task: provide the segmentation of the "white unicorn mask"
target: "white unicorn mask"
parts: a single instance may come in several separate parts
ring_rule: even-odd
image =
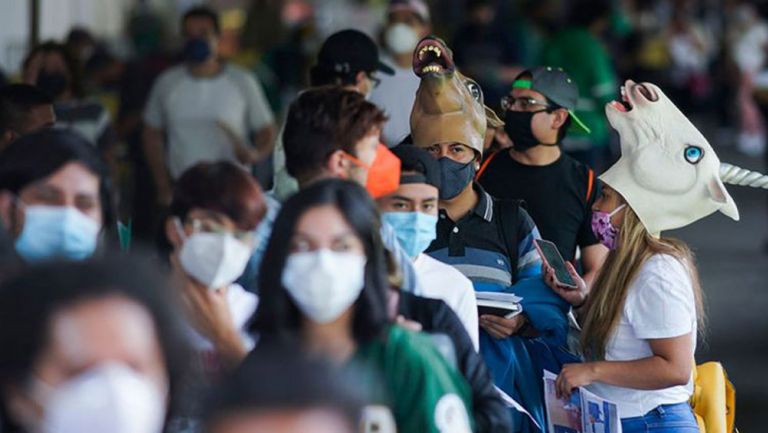
[[[717,211],[721,212],[735,220],[739,219],[738,209],[725,187],[724,182],[757,187],[768,188],[768,177],[733,166],[722,164],[706,139],[657,86],[649,83],[637,84],[629,79],[621,89],[622,101],[613,101],[606,106],[606,114],[611,125],[620,134],[621,158],[599,178],[617,191],[624,197],[649,232],[657,236],[662,231],[683,227]]]

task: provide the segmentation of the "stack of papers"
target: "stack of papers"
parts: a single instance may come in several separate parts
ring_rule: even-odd
[[[521,313],[524,310],[521,304],[522,298],[511,293],[497,292],[476,292],[476,297],[479,315],[489,314],[507,318],[511,318]]]
[[[545,400],[548,424],[547,433],[621,433],[621,425],[617,405],[614,403],[599,397],[583,388],[579,388],[573,391],[569,399],[557,399],[555,383],[557,375],[545,370],[543,378],[544,382]]]

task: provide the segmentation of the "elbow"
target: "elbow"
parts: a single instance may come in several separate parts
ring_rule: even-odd
[[[687,365],[684,367],[680,367],[670,366],[669,370],[668,382],[667,387],[677,386],[683,386],[687,385],[691,378],[691,367]]]

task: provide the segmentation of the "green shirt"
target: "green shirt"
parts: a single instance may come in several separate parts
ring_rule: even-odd
[[[596,145],[606,145],[609,130],[605,113],[605,104],[613,100],[618,92],[616,75],[607,50],[597,38],[587,30],[582,28],[569,28],[555,34],[545,47],[542,54],[541,65],[556,67],[562,67],[569,76],[577,84],[579,91],[579,101],[577,105],[576,113],[583,122],[591,129],[591,134],[587,134],[573,128],[567,133],[570,138],[588,138]]]
[[[385,339],[376,340],[360,347],[351,362],[352,366],[360,369],[363,382],[373,394],[372,398],[379,403],[384,404],[392,410],[399,433],[430,433],[470,431],[475,424],[467,407],[472,409],[471,390],[461,374],[448,364],[433,345],[427,335],[409,331],[395,325],[389,328]]]

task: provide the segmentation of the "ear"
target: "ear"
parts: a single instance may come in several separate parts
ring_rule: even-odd
[[[564,109],[558,109],[552,113],[554,117],[552,124],[552,129],[560,129],[566,121],[569,115],[568,111]]]
[[[349,161],[343,156],[344,152],[341,150],[337,150],[330,155],[326,163],[326,169],[333,177],[345,179],[348,177],[348,167]]]
[[[738,209],[730,196],[721,180],[718,178],[713,178],[707,185],[709,194],[712,200],[722,205],[719,209],[722,213],[731,218],[738,221],[740,217]]]
[[[2,229],[6,230],[9,233],[13,233],[14,228],[12,227],[14,219],[13,216],[13,212],[15,212],[15,207],[13,203],[13,196],[10,192],[6,191],[0,191],[0,224],[2,224]]]
[[[179,249],[183,243],[183,240],[179,231],[178,221],[177,217],[171,216],[166,218],[164,226],[166,238],[175,250]]]

